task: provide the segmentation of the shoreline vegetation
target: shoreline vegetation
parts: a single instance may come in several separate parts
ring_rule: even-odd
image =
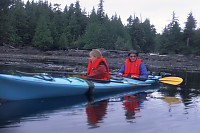
[[[175,12],[172,13],[172,20],[165,27],[162,33],[157,33],[155,26],[151,22],[151,20],[147,18],[143,20],[134,14],[131,14],[127,19],[127,23],[125,26],[122,22],[120,16],[116,14],[109,17],[104,10],[103,0],[99,0],[98,6],[93,8],[91,12],[87,14],[81,7],[79,1],[66,6],[62,11],[59,4],[52,5],[46,0],[41,0],[37,2],[32,1],[28,1],[25,3],[21,0],[5,0],[1,2],[2,6],[0,6],[0,45],[8,45],[16,47],[25,46],[32,46],[44,51],[60,50],[77,49],[83,49],[88,50],[98,48],[103,48],[110,51],[111,50],[119,51],[135,49],[136,50],[143,53],[149,53],[156,52],[162,54],[191,54],[200,55],[200,29],[197,25],[199,18],[194,18],[192,12],[188,13],[184,28],[181,28]]]
[[[15,47],[7,45],[3,45],[5,46],[0,46],[0,65],[10,66],[14,66],[28,68],[40,69],[44,70],[45,69],[50,71],[71,72],[86,72],[87,66],[89,59],[89,54],[90,50],[81,50],[73,49],[67,50],[45,51],[45,52],[33,47]],[[162,69],[182,71],[191,72],[200,72],[200,56],[194,55],[182,55],[180,54],[162,55],[150,53],[140,53],[139,58],[143,59],[143,61],[147,67],[148,71],[154,69]],[[124,63],[126,56],[127,58],[128,51],[110,50],[100,49],[104,57],[107,61],[112,73],[116,73],[121,67]]]

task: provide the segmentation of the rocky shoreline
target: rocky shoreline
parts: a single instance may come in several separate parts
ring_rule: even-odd
[[[89,60],[89,50],[76,50],[74,49],[70,50],[48,51],[44,52],[32,47],[14,47],[6,45],[7,46],[0,46],[0,65],[12,65],[22,67],[31,67],[39,69],[46,69],[60,71],[72,71],[81,72],[86,71],[86,67]],[[150,69],[158,68],[161,69],[173,69],[183,71],[196,72],[200,72],[200,56],[190,55],[163,55],[147,53],[140,53],[139,58],[143,59],[143,61],[149,70]],[[107,50],[101,49],[103,56],[105,57],[112,72],[118,71],[124,63],[125,59],[127,56],[128,51]]]

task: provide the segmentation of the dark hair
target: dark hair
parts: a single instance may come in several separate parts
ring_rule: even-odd
[[[131,54],[136,54],[138,56],[139,55],[137,51],[135,50],[133,50],[129,52],[128,55],[129,57],[130,55]]]

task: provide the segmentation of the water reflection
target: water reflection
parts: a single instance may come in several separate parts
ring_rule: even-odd
[[[30,121],[34,119],[37,120],[41,121],[42,120],[47,120],[49,114],[53,113],[54,112],[60,111],[64,109],[69,109],[77,106],[81,106],[86,104],[88,102],[86,97],[83,95],[75,97],[66,97],[56,98],[42,99],[26,100],[9,102],[1,103],[0,106],[0,128],[3,127],[19,126],[18,124],[23,121]]]
[[[68,97],[54,98],[44,99],[26,100],[9,102],[1,103],[0,106],[0,128],[3,128],[8,127],[6,128],[15,127],[20,127],[22,122],[39,121],[47,121],[54,113],[58,114],[64,110],[64,113],[68,109],[75,109],[78,107],[84,109],[85,109],[85,113],[87,117],[87,121],[89,128],[97,128],[99,127],[99,123],[102,123],[108,112],[107,110],[108,106],[109,103],[113,102],[109,99],[116,99],[115,101],[122,103],[124,110],[125,114],[124,114],[127,120],[135,119],[135,114],[140,108],[141,103],[146,99],[146,95],[148,95],[144,92],[142,93],[138,93],[138,90],[134,91],[125,92],[117,93],[100,95],[96,95],[88,97],[84,95],[79,96],[75,97]],[[149,87],[149,91],[156,90],[159,88],[154,88],[150,89]],[[145,86],[144,89],[140,88],[141,90],[139,91],[148,90]]]
[[[86,111],[88,123],[91,128],[96,128],[100,126],[96,125],[101,122],[102,122],[103,119],[107,113],[108,100],[101,100],[103,101],[93,103],[86,106]]]
[[[110,103],[114,102],[118,102],[122,103],[124,112],[125,119],[128,120],[126,121],[132,123],[132,120],[136,118],[137,117],[136,114],[141,109],[143,101],[146,100],[147,93],[145,92],[141,92],[139,93],[126,95],[126,96],[111,98],[104,100],[92,103],[86,106],[87,121],[89,126],[89,128],[97,128],[100,126],[97,124],[102,123],[103,123],[103,119],[106,118],[107,110],[109,102]],[[120,115],[122,115],[121,113]]]
[[[136,115],[137,111],[138,113],[141,107],[142,102],[143,104],[143,100],[146,100],[147,93],[143,92],[135,94],[134,94],[122,97],[121,99],[122,99],[125,112],[125,115],[127,120],[131,120],[136,118],[135,113]]]
[[[181,102],[179,98],[175,97],[161,97],[160,99],[167,103],[171,104],[169,105],[176,104],[180,104]]]
[[[200,83],[199,81],[200,77],[200,73],[181,72],[174,72],[173,70],[173,72],[175,75],[183,78],[183,83],[178,86],[173,86],[164,84],[161,90],[159,91],[165,96],[169,96],[176,97],[178,95],[180,98],[182,103],[184,104],[185,108],[186,109],[193,108],[194,106],[195,100],[193,99],[197,99],[199,98],[200,90]]]
[[[124,115],[127,122],[132,123],[134,122],[132,120],[140,116],[136,116],[136,113],[143,107],[142,104],[146,100],[147,94],[146,92],[131,92],[125,94],[121,93],[121,96],[117,95],[114,96],[104,100],[98,101],[99,97],[97,96],[96,98],[97,102],[94,102],[86,106],[87,122],[88,122],[89,128],[96,128],[100,127],[99,124],[99,123],[103,123],[103,119],[106,118],[107,110],[109,102],[110,103],[121,103],[124,113],[118,115]],[[105,96],[104,97],[105,99]]]

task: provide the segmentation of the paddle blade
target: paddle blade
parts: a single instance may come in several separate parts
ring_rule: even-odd
[[[165,78],[160,78],[159,81],[165,83],[174,85],[178,85],[183,82],[183,79],[179,77],[163,77]]]
[[[178,98],[174,97],[162,97],[159,99],[161,99],[165,102],[169,103],[170,104],[180,104],[181,102]]]

